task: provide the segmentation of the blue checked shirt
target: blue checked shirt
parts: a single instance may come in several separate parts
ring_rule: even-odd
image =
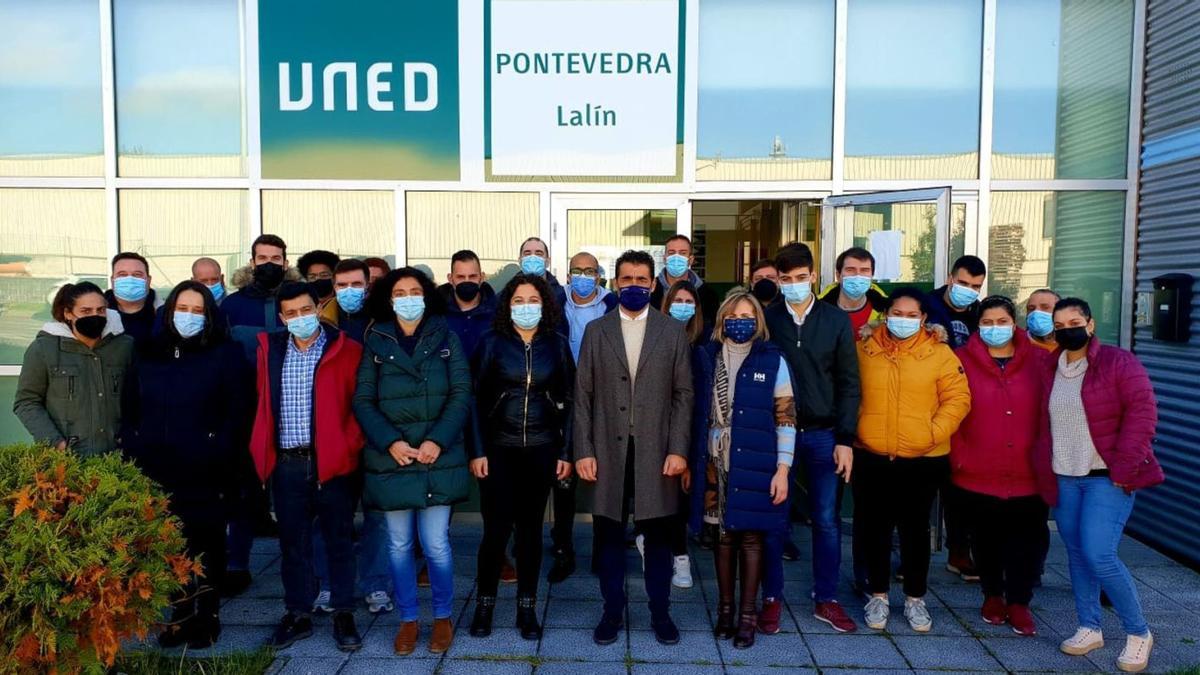
[[[299,350],[291,336],[287,341],[287,350],[283,360],[279,426],[280,446],[285,449],[312,445],[312,410],[314,379],[316,369],[327,341],[324,329],[319,327],[317,340],[305,351]]]

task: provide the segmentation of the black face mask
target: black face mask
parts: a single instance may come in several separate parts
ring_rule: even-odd
[[[255,283],[265,289],[273,289],[279,285],[282,281],[284,276],[284,268],[278,264],[269,262],[257,264],[254,268],[253,274]]]
[[[325,298],[333,293],[333,281],[330,279],[319,279],[316,281],[310,282],[310,285],[319,298]]]
[[[778,293],[778,286],[774,281],[764,278],[755,283],[751,290],[752,294],[761,303],[765,304],[775,299]]]
[[[107,320],[107,316],[103,314],[76,318],[72,323],[73,328],[81,335],[90,339],[97,339],[101,337],[106,326]]]
[[[1089,343],[1090,339],[1085,326],[1080,326],[1076,327],[1066,328],[1056,330],[1055,333],[1056,342],[1064,349],[1068,351],[1073,351],[1081,349]]]
[[[464,302],[471,302],[479,295],[481,288],[480,284],[473,282],[466,281],[455,285],[454,290],[456,296]]]

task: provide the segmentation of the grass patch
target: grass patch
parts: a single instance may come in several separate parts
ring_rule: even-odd
[[[267,648],[249,652],[235,652],[227,654],[203,657],[193,657],[186,654],[172,655],[154,651],[132,651],[121,654],[111,672],[126,675],[262,675],[272,663],[275,657],[273,651]]]

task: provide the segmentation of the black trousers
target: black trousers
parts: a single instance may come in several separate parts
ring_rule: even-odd
[[[202,577],[193,579],[181,592],[175,603],[179,608],[181,617],[196,614],[207,617],[217,617],[220,603],[219,588],[225,574],[226,560],[226,527],[223,515],[225,509],[219,496],[213,494],[211,499],[184,501],[172,496],[171,511],[180,518],[188,556],[198,558],[202,567]]]
[[[551,531],[551,536],[553,548],[556,553],[573,555],[574,550],[573,541],[574,520],[577,512],[576,497],[578,479],[573,476],[565,481],[555,481],[552,489],[553,505],[553,525]]]
[[[852,486],[855,501],[854,536],[859,539],[856,548],[863,555],[866,566],[870,592],[886,593],[890,587],[892,539],[893,531],[899,531],[904,594],[911,597],[922,597],[926,594],[931,548],[930,516],[934,499],[949,470],[948,457],[894,459],[856,448]]]
[[[1002,596],[1010,604],[1028,605],[1032,598],[1034,585],[1039,577],[1042,560],[1042,543],[1048,535],[1047,517],[1049,509],[1038,495],[1005,499],[956,488],[958,500],[968,525],[972,543],[971,549],[985,597]]]
[[[971,546],[971,531],[969,519],[965,511],[966,507],[962,503],[961,490],[954,486],[950,479],[948,471],[939,492],[942,504],[942,514],[945,530],[945,544],[951,553],[970,550]]]
[[[542,528],[547,500],[555,479],[556,463],[559,457],[558,448],[550,446],[527,448],[494,448],[488,455],[488,476],[480,482],[481,503],[484,531],[477,557],[477,586],[479,595],[495,597],[497,591],[501,566],[510,537],[515,535],[515,552],[519,596],[535,597],[540,573]]]

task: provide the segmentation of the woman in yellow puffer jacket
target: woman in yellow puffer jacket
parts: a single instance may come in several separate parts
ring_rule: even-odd
[[[930,512],[937,490],[949,472],[950,439],[970,409],[970,390],[960,362],[946,342],[946,332],[939,326],[925,324],[928,310],[924,294],[914,288],[898,288],[889,298],[884,325],[867,325],[857,346],[862,388],[853,477],[855,550],[861,552],[866,567],[871,598],[865,607],[865,623],[873,629],[886,629],[889,613],[888,598],[892,533],[899,529],[906,619],[915,632],[929,632],[933,623],[924,602],[930,558]]]

